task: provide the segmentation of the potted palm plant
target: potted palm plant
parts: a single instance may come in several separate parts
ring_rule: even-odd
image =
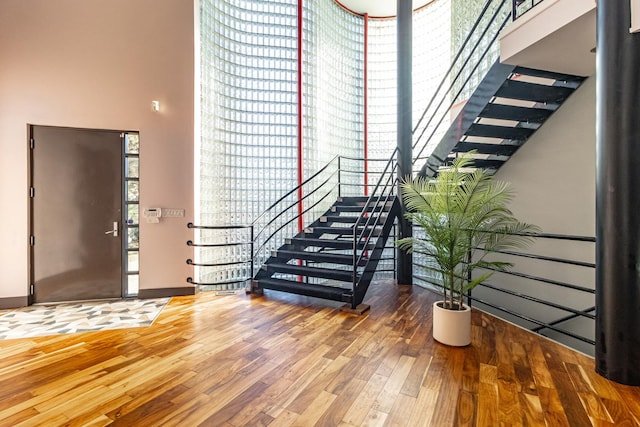
[[[468,154],[455,159],[450,167],[443,170],[433,179],[421,177],[401,183],[402,197],[407,209],[406,217],[423,231],[423,236],[400,239],[396,242],[400,248],[424,256],[427,262],[423,267],[436,273],[442,284],[443,300],[436,302],[433,308],[433,337],[440,343],[457,346],[465,346],[471,343],[471,312],[469,307],[463,303],[463,295],[469,290],[486,280],[496,271],[504,271],[513,265],[508,262],[486,259],[492,251],[525,247],[532,242],[533,237],[527,234],[539,231],[538,227],[518,221],[507,207],[514,194],[507,183],[495,179],[483,170],[478,169],[469,171],[473,160]],[[472,275],[473,270],[483,269],[480,275]]]

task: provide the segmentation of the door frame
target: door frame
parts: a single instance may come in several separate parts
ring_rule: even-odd
[[[62,126],[43,125],[27,123],[27,178],[28,228],[27,232],[28,262],[28,278],[27,301],[28,305],[34,305],[35,281],[34,248],[34,182],[33,152],[34,144],[34,127],[43,127],[87,131],[120,133],[120,180],[121,190],[120,211],[121,249],[120,266],[121,270],[120,289],[120,299],[135,295],[129,293],[128,279],[130,274],[128,262],[128,239],[129,227],[128,218],[127,187],[127,160],[130,156],[125,147],[125,134],[135,134],[139,135],[139,131],[85,128]],[[56,304],[55,301],[47,304]],[[139,219],[137,226],[139,231]],[[140,158],[138,153],[136,157]],[[138,174],[138,182],[140,181]],[[137,204],[139,205],[139,198]]]

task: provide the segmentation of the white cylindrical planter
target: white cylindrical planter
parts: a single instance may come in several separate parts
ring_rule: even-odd
[[[433,335],[434,339],[443,344],[454,346],[468,346],[471,342],[471,309],[467,306],[463,304],[464,310],[450,310],[440,307],[444,302],[440,301],[433,304]]]

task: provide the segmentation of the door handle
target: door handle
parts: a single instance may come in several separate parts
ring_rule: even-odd
[[[105,232],[105,235],[112,234],[114,238],[115,237],[118,237],[119,233],[119,223],[118,221],[114,221],[113,224],[113,229]]]

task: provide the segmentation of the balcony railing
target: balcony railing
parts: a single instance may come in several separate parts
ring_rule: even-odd
[[[529,11],[537,5],[541,3],[544,0],[512,0],[512,12],[513,20],[517,19],[524,14]]]
[[[495,254],[501,258],[508,257],[515,265],[512,271],[496,273],[491,279],[481,284],[468,294],[468,301],[475,306],[531,330],[589,354],[593,354],[595,342],[593,334],[595,323],[595,264],[589,260],[570,259],[564,256],[551,256],[525,252],[501,251]],[[548,253],[549,243],[557,252],[574,254],[582,254],[582,258],[590,258],[595,252],[595,237],[539,233],[535,235],[534,247],[546,247],[542,252]],[[440,286],[440,279],[420,266],[429,260],[417,259],[413,264],[418,273],[413,276],[417,281],[437,290]]]

